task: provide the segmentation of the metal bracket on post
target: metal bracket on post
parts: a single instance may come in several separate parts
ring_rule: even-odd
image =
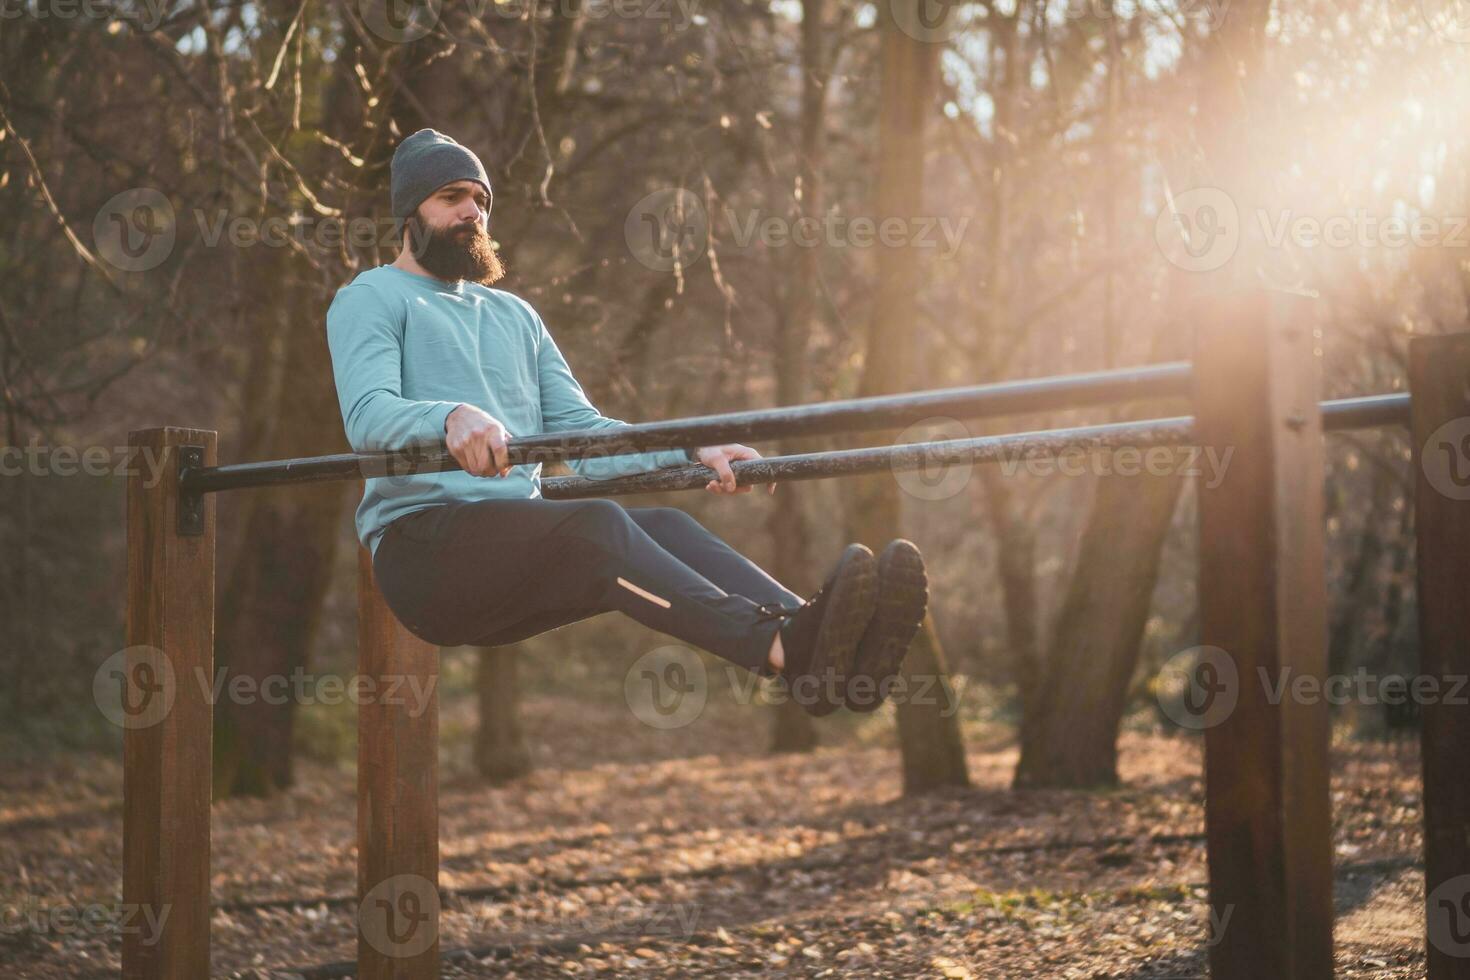
[[[177,533],[181,536],[202,536],[204,532],[204,497],[202,493],[188,493],[180,490],[177,513]],[[196,445],[182,445],[177,447],[178,457],[178,472],[181,484],[186,471],[203,467],[204,447]]]

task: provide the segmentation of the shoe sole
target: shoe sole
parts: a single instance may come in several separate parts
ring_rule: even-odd
[[[928,601],[927,574],[922,554],[913,542],[899,538],[890,542],[878,559],[879,591],[876,610],[856,650],[856,674],[874,679],[871,687],[864,683],[862,692],[855,692],[849,684],[845,693],[845,703],[849,710],[860,713],[872,712],[881,706],[883,685],[898,672],[912,642],[922,624]]]
[[[817,717],[827,716],[843,705],[843,696],[828,700],[828,678],[834,677],[839,689],[845,686],[852,672],[858,644],[875,612],[878,592],[878,564],[871,550],[859,543],[848,544],[839,560],[830,595],[829,603],[817,632],[809,673],[819,679],[818,697],[812,702],[802,704],[808,713]]]

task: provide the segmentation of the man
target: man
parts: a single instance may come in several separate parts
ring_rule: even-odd
[[[922,557],[910,541],[894,540],[878,560],[863,544],[849,544],[820,590],[805,602],[682,511],[672,507],[625,507],[609,499],[547,500],[540,493],[540,464],[509,466],[506,441],[517,435],[627,425],[601,414],[590,404],[540,317],[525,300],[490,286],[505,274],[487,233],[493,190],[478,156],[444,134],[425,128],[403,140],[391,161],[391,199],[402,247],[394,263],[362,272],[337,293],[327,315],[328,339],[346,434],[354,451],[378,451],[420,444],[445,444],[463,471],[368,480],[355,520],[361,542],[371,549],[376,580],[389,606],[408,630],[436,645],[504,645],[614,609],[763,676],[785,676],[795,699],[816,716],[843,706],[870,711],[879,705],[924,614],[928,593]],[[730,462],[760,457],[751,447],[729,444],[568,461],[577,474],[594,480],[697,462],[714,471],[708,491],[739,494]]]

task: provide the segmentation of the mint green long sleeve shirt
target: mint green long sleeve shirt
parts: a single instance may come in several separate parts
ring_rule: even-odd
[[[381,451],[413,445],[445,443],[447,416],[461,404],[472,404],[502,422],[512,437],[548,432],[619,427],[628,423],[601,415],[590,403],[538,314],[527,302],[508,292],[468,282],[449,283],[384,265],[361,273],[336,293],[327,314],[327,336],[341,412],[349,445],[357,452]],[[445,503],[501,498],[541,497],[541,463],[514,465],[506,477],[478,477],[463,471],[368,479],[355,519],[359,540],[374,553],[389,522],[413,512]],[[605,479],[689,463],[682,448],[567,461],[573,472],[591,479]]]

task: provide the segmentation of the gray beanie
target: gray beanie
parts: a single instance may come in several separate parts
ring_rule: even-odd
[[[446,184],[465,179],[477,181],[483,185],[493,204],[493,193],[487,173],[478,157],[471,151],[448,136],[426,127],[405,138],[397,147],[391,160],[391,203],[393,216],[398,219],[399,227],[429,195]]]

